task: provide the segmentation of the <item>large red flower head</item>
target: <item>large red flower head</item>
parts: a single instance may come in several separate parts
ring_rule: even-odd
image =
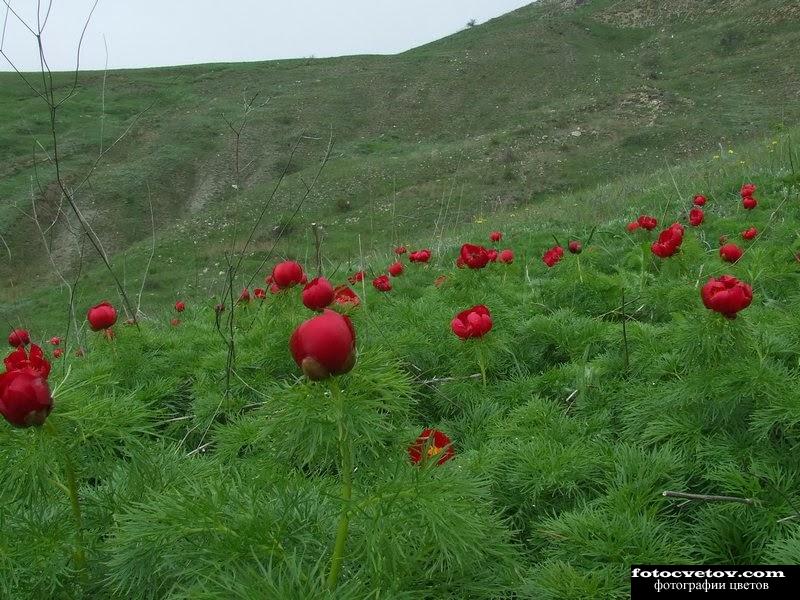
[[[431,255],[431,251],[428,249],[423,249],[409,254],[409,260],[412,262],[426,263],[430,261]]]
[[[513,251],[509,249],[505,249],[500,252],[498,256],[499,261],[505,264],[509,264],[513,263],[514,259],[514,255]]]
[[[757,207],[758,202],[755,198],[751,196],[747,196],[742,199],[742,203],[743,207],[747,210],[751,210]]]
[[[349,277],[348,278],[348,282],[353,285],[359,282],[363,281],[365,275],[365,271],[361,270],[363,271],[358,271]]]
[[[24,347],[20,347],[9,355],[4,361],[7,372],[0,374],[0,413],[12,426],[25,427],[43,424],[52,409],[52,397],[46,379],[50,371],[50,363],[46,360],[40,347],[32,344],[29,355],[25,352]]]
[[[416,440],[408,449],[409,457],[413,465],[424,463],[431,459],[437,459],[437,465],[442,465],[453,457],[454,453],[451,440],[447,435],[440,431],[434,429],[426,428]]]
[[[482,246],[470,244],[465,244],[461,246],[460,257],[465,265],[472,269],[480,269],[486,266],[490,260],[488,252],[486,248]]]
[[[248,288],[243,288],[243,289],[238,299],[238,303],[248,304],[251,300],[251,296],[249,291]]]
[[[489,310],[485,305],[478,305],[461,312],[451,321],[451,329],[460,339],[478,338],[482,337],[492,329],[493,323]]]
[[[306,284],[302,292],[302,301],[305,306],[311,310],[320,311],[330,305],[334,299],[334,289],[330,282],[324,277],[316,277]]]
[[[758,236],[758,231],[755,227],[751,227],[746,230],[742,232],[741,237],[746,240],[751,240]]]
[[[564,254],[564,249],[560,246],[554,246],[545,252],[542,258],[543,262],[549,267],[552,267],[559,262],[562,258]]]
[[[8,337],[8,343],[13,347],[20,347],[25,346],[30,343],[30,337],[28,331],[24,329],[16,329],[11,331]]]
[[[388,276],[383,274],[373,279],[372,283],[376,290],[382,292],[386,292],[391,291],[392,287],[391,283]]]
[[[253,293],[254,297],[258,299],[263,300],[266,298],[266,291],[262,288],[254,288]]]
[[[282,289],[286,289],[299,284],[305,283],[305,275],[301,266],[295,261],[288,260],[277,264],[273,269],[272,274],[272,282]]]
[[[693,204],[697,206],[704,206],[707,200],[705,196],[703,195],[698,194],[693,197]]]
[[[580,254],[582,251],[582,246],[581,242],[573,240],[568,243],[568,248],[571,254]]]
[[[676,223],[671,226],[660,233],[658,240],[651,245],[651,250],[653,254],[661,258],[667,258],[673,256],[678,250],[682,243],[684,231],[683,226],[678,223]]]
[[[395,277],[402,275],[404,270],[404,266],[402,262],[396,261],[389,266],[387,270],[388,270],[389,274]]]
[[[755,184],[750,183],[746,183],[741,187],[740,192],[741,197],[744,198],[752,196],[755,192],[757,188]]]
[[[751,286],[730,275],[724,275],[718,278],[711,278],[703,287],[701,291],[701,297],[704,305],[709,309],[722,314],[729,319],[734,319],[738,312],[746,308],[751,304],[753,295]]]
[[[689,212],[689,221],[692,226],[698,226],[703,223],[704,219],[704,211],[699,208],[692,208]]]
[[[502,232],[498,231],[492,231],[489,236],[490,240],[491,241],[496,243],[497,242],[501,241],[501,240],[503,236]]]
[[[734,244],[725,244],[720,248],[719,252],[722,259],[724,261],[733,263],[737,261],[742,257],[743,253],[741,248]]]
[[[352,289],[344,285],[334,288],[334,306],[346,310],[353,308],[360,305],[360,298]]]
[[[117,311],[109,302],[104,301],[89,309],[87,313],[87,318],[90,328],[94,331],[98,331],[107,329],[111,327],[116,323],[117,317]]]
[[[183,312],[185,309],[185,302],[178,300],[180,301],[176,301],[174,307],[177,312]]]
[[[394,250],[395,254],[400,255],[406,254],[407,250],[408,249],[404,246],[403,245],[396,247]]]
[[[638,217],[637,222],[641,228],[650,231],[654,229],[657,225],[657,221],[654,217],[646,215],[642,215]]]
[[[292,335],[289,344],[294,360],[310,380],[319,380],[349,372],[356,363],[355,338],[355,331],[349,318],[326,308],[323,313],[300,324]]]

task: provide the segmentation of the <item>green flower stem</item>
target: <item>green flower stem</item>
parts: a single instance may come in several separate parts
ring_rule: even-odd
[[[479,341],[477,347],[477,352],[478,364],[481,374],[484,387],[487,387],[486,367],[484,355]]]
[[[336,589],[342,566],[349,527],[350,507],[352,492],[352,477],[353,467],[351,445],[345,421],[344,410],[344,402],[337,384],[334,379],[330,381],[331,398],[336,401],[339,410],[338,429],[338,441],[341,460],[341,475],[342,489],[341,493],[342,505],[327,583],[328,589],[332,591]]]
[[[578,271],[579,279],[580,282],[583,283],[582,271],[581,266],[580,259],[580,255],[576,255],[577,271]]]

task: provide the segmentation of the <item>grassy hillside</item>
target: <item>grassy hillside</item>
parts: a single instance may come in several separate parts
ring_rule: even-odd
[[[290,148],[303,131],[310,137],[301,144],[287,178],[255,239],[254,260],[272,246],[275,227],[287,223],[332,134],[335,140],[334,155],[277,251],[300,257],[313,250],[307,224],[324,223],[329,253],[351,257],[361,253],[384,252],[391,242],[401,240],[427,244],[477,217],[545,204],[562,192],[585,190],[623,175],[651,170],[729,144],[766,136],[798,121],[800,80],[797,63],[786,58],[800,42],[797,11],[792,2],[775,0],[724,2],[684,1],[667,10],[660,2],[599,0],[583,3],[543,1],[445,39],[396,56],[315,59],[82,74],[77,94],[60,113],[61,151],[68,183],[78,188],[75,197],[111,253],[115,267],[135,287],[136,242],[148,244],[151,230],[148,199],[152,204],[159,242],[148,289],[160,298],[198,288],[206,295],[215,289],[212,275],[237,222],[245,230],[286,164]],[[41,149],[34,155],[35,139],[47,146],[45,108],[14,74],[0,74],[0,230],[12,256],[0,261],[1,299],[16,305],[4,319],[23,323],[43,306],[31,303],[31,289],[51,289],[56,280],[31,217],[32,196],[44,225],[57,216],[60,197]],[[242,139],[242,184],[236,193],[232,137],[224,118],[237,119],[244,100],[257,92],[267,104],[252,113]],[[62,219],[45,232],[58,267],[67,271],[77,266],[77,245]],[[81,178],[96,156],[130,126],[130,133],[108,153],[88,183]],[[63,91],[69,79],[58,78]]]

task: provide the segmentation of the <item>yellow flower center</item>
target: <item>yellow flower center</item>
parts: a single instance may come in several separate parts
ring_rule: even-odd
[[[431,444],[427,451],[427,455],[429,458],[437,455],[444,449]]]

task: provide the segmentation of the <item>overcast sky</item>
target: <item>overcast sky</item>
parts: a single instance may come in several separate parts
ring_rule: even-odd
[[[197,63],[250,61],[314,56],[320,57],[370,53],[397,53],[461,30],[471,18],[481,22],[528,4],[532,0],[99,0],[86,34],[81,55],[81,69],[103,69],[105,61],[104,36],[108,46],[108,68],[119,68],[159,66]],[[49,64],[53,70],[73,70],[80,32],[95,0],[52,0],[52,7],[43,38]],[[21,71],[39,69],[38,53],[34,38],[11,13],[6,23],[3,50]],[[6,19],[6,2],[35,29],[37,0],[0,0],[0,32]],[[0,70],[12,70],[7,61],[0,56]],[[43,18],[49,0],[41,0]]]

